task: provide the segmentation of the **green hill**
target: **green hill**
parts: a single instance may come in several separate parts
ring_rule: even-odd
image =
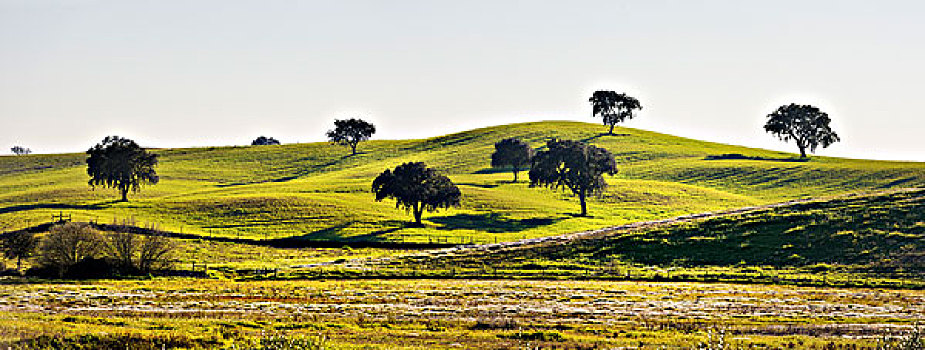
[[[555,238],[449,249],[372,262],[379,274],[408,274],[411,270],[437,277],[488,276],[546,278],[565,278],[711,280],[769,283],[789,282],[793,283],[868,286],[903,286],[922,288],[925,274],[925,189],[886,191],[872,194],[852,195],[694,217],[631,225]]]
[[[116,202],[115,190],[88,188],[83,154],[11,156],[0,157],[0,230],[13,230],[49,221],[53,213],[73,214],[75,220],[119,221],[132,220],[138,225],[158,225],[161,229],[212,236],[262,238],[303,237],[307,239],[425,241],[438,237],[501,241],[558,234],[625,223],[802,198],[901,187],[925,187],[925,163],[858,160],[821,157],[799,162],[793,154],[712,143],[629,128],[618,128],[615,136],[603,135],[604,126],[575,122],[537,122],[483,128],[429,139],[372,141],[360,145],[360,154],[351,157],[347,148],[323,143],[274,146],[220,147],[153,150],[160,155],[160,184],[145,188],[126,203]],[[488,168],[494,142],[507,137],[521,137],[539,149],[551,137],[579,139],[607,148],[616,155],[621,172],[609,180],[609,190],[589,203],[590,218],[573,217],[579,206],[571,194],[510,183],[511,173]],[[405,228],[409,215],[395,208],[393,202],[376,202],[369,190],[372,179],[381,171],[407,161],[422,161],[447,173],[463,192],[462,208],[425,214],[426,228]]]

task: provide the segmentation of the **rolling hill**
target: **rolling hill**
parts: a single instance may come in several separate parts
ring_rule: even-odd
[[[630,128],[618,128],[614,136],[603,135],[604,128],[597,124],[551,121],[496,126],[421,140],[375,140],[359,145],[360,153],[352,157],[346,148],[326,143],[152,150],[160,156],[160,183],[130,196],[130,203],[116,202],[116,191],[88,187],[83,153],[0,157],[0,231],[30,227],[50,220],[52,213],[72,214],[75,220],[129,221],[141,226],[157,225],[160,229],[209,236],[255,238],[299,237],[303,239],[385,241],[393,240],[426,242],[437,237],[502,241],[553,235],[619,224],[803,198],[895,188],[925,187],[925,163],[876,161],[818,157],[802,162],[792,154],[701,141]],[[494,142],[507,137],[521,137],[538,149],[551,137],[579,139],[607,148],[617,157],[620,173],[608,180],[609,190],[589,202],[590,217],[575,217],[578,201],[568,193],[528,187],[526,182],[510,183],[511,172],[488,167]],[[449,175],[463,193],[461,208],[425,214],[425,228],[405,227],[410,215],[394,207],[393,201],[375,202],[369,189],[372,179],[383,170],[408,161],[422,161]]]

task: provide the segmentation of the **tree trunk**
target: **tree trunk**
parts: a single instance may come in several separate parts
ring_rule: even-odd
[[[17,271],[21,273],[22,271],[21,264],[22,258],[21,256],[17,256]]]
[[[584,190],[579,192],[579,197],[581,208],[581,216],[587,216],[586,198]]]
[[[357,146],[357,143],[351,143],[352,153],[352,155],[356,155],[357,154],[356,150]]]
[[[126,202],[128,201],[127,196],[128,190],[127,188],[119,190],[121,191],[121,201]]]
[[[801,157],[801,158],[805,158],[807,157],[805,148],[807,147],[803,146],[799,146]]]
[[[610,129],[608,134],[611,135],[613,135],[613,131],[615,126],[615,124],[610,124]]]
[[[422,222],[422,218],[423,206],[416,202],[413,208],[413,212],[415,219],[415,223],[420,226],[423,226]]]
[[[516,183],[518,181],[518,177],[519,169],[515,168],[514,167],[513,172],[514,177],[512,182]]]

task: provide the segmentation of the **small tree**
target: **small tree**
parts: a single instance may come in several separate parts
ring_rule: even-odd
[[[132,140],[115,136],[106,137],[103,141],[87,151],[88,157],[86,161],[88,165],[87,172],[91,178],[88,183],[92,187],[100,186],[119,189],[122,201],[127,201],[127,195],[130,190],[136,193],[144,184],[158,184],[159,178],[154,168],[158,164],[157,155],[149,153]]]
[[[635,111],[643,109],[640,102],[635,98],[622,93],[617,93],[613,91],[595,91],[589,101],[593,107],[592,116],[599,116],[603,118],[603,124],[611,126],[608,135],[613,135],[613,131],[616,124],[635,117]]]
[[[172,264],[172,254],[177,246],[164,235],[153,234],[147,235],[141,240],[138,251],[138,260],[137,269],[143,273],[149,273],[170,268]]]
[[[514,175],[513,182],[517,182],[518,178],[518,173],[529,165],[531,160],[535,153],[529,144],[517,138],[508,138],[495,143],[495,151],[491,157],[491,167],[501,167],[510,166]]]
[[[392,171],[386,170],[374,179],[372,189],[376,196],[376,201],[380,201],[386,198],[395,198],[397,208],[402,208],[413,213],[416,225],[422,225],[421,219],[423,211],[435,212],[439,208],[447,208],[459,205],[461,192],[449,178],[428,167],[423,162],[409,162],[398,166]]]
[[[363,120],[351,118],[344,120],[335,120],[335,129],[327,132],[327,136],[332,143],[348,146],[351,148],[353,156],[357,153],[356,150],[358,143],[368,140],[377,130],[374,125]]]
[[[834,143],[840,141],[839,136],[829,127],[830,117],[816,107],[809,105],[799,105],[791,103],[791,104],[779,107],[776,111],[768,115],[768,120],[764,127],[765,131],[771,133],[783,141],[794,141],[799,149],[802,158],[807,158],[806,149],[813,153],[818,146],[825,148]]]
[[[85,223],[67,223],[52,228],[41,244],[39,259],[41,264],[56,270],[60,278],[64,276],[70,268],[86,259],[98,257],[102,253],[105,246],[105,241],[102,235]]]
[[[613,175],[617,173],[616,163],[611,153],[605,149],[570,140],[549,140],[547,144],[547,150],[538,152],[533,159],[531,169],[529,173],[531,187],[542,186],[553,188],[566,187],[578,196],[581,204],[581,216],[587,216],[586,196],[602,192],[607,185],[603,177],[604,174]]]
[[[281,143],[276,139],[272,137],[259,136],[259,137],[252,141],[252,146],[265,145],[280,145]]]
[[[11,147],[11,151],[16,155],[20,156],[23,155],[27,155],[32,153],[31,149],[20,146],[16,145],[18,146],[15,146]]]
[[[27,258],[33,255],[38,244],[38,240],[33,233],[25,231],[14,231],[2,236],[2,240],[0,240],[0,247],[2,247],[4,255],[7,258],[17,260],[17,270],[21,272],[22,266],[22,260]]]

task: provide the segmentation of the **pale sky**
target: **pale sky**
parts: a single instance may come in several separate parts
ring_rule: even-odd
[[[796,147],[777,140],[761,129],[767,114],[783,103],[814,104],[829,113],[842,142],[818,151],[817,155],[925,161],[923,98],[925,91],[925,1],[433,1],[182,1],[0,0],[0,154],[7,154],[11,145],[24,145],[39,153],[84,151],[107,135],[127,136],[150,148],[246,144],[259,135],[273,136],[285,143],[321,141],[335,118],[361,117],[375,122],[380,139],[421,138],[497,124],[554,119],[595,122],[587,98],[598,88],[628,93],[640,99],[645,110],[624,125],[711,141],[796,152]]]

